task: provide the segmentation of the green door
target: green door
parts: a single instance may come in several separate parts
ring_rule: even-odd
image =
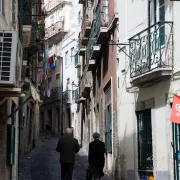
[[[180,171],[180,124],[172,123],[173,139],[173,151],[174,167],[174,180],[180,180],[180,173],[179,175]]]

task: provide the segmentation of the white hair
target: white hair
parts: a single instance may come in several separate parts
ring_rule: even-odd
[[[66,134],[68,135],[72,135],[73,132],[71,128],[66,128]]]

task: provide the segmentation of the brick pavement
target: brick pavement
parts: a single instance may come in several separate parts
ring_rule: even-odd
[[[48,139],[44,139],[36,149],[34,152],[25,156],[20,159],[19,176],[19,180],[60,180],[60,173],[59,154],[55,150],[58,139],[56,138],[52,138]],[[85,176],[87,165],[87,153],[85,150],[81,149],[81,151],[77,154],[75,167],[73,175],[73,180],[86,180]],[[107,176],[103,179],[106,180],[111,180]]]

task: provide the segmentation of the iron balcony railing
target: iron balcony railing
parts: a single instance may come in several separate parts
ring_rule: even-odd
[[[59,5],[60,5],[60,2],[61,4],[63,0],[52,0],[44,6],[45,11],[48,12],[54,9],[55,8]]]
[[[45,38],[47,39],[62,31],[63,31],[64,27],[62,26],[64,26],[63,21],[59,21],[49,27],[45,29]]]
[[[75,102],[78,101],[79,97],[79,89],[76,89],[75,92]]]
[[[50,89],[49,92],[47,90],[43,99],[44,104],[45,103],[52,102],[53,101],[62,99],[61,98],[61,88],[59,87],[55,87],[57,88]]]
[[[23,3],[23,25],[32,25],[32,17],[33,13],[31,12],[33,12],[32,8],[33,10],[34,4],[33,3],[27,0],[24,0]]]
[[[72,92],[71,90],[65,90],[67,91],[63,92],[63,104],[70,104],[72,101],[72,94],[71,96]]]
[[[103,27],[108,27],[109,23],[109,11],[108,0],[104,0],[102,3],[100,0],[97,6],[95,14],[96,14],[96,32],[98,33],[100,32],[100,28]]]
[[[173,55],[173,23],[171,22],[159,22],[155,24],[146,29],[139,33],[129,39],[130,49],[129,47],[130,67],[130,77],[133,78],[149,72],[155,69],[161,68],[165,69],[171,69],[172,67]]]
[[[85,91],[87,90],[85,89],[89,89],[91,87],[91,83],[92,75],[90,71],[87,71],[85,70],[80,82],[80,91],[81,93]]]
[[[76,53],[74,60],[75,58],[75,66],[76,66],[80,63],[78,55],[78,53]]]
[[[91,27],[92,21],[90,17],[90,15],[91,9],[86,8],[86,9],[83,14],[82,24],[81,31],[81,36],[80,37],[81,39],[85,37],[85,35],[87,27]]]
[[[95,43],[96,38],[95,40],[96,32],[96,20],[93,20],[92,25],[90,36],[87,47],[87,53],[86,51],[87,57],[87,64],[89,64],[89,59],[90,61],[91,57],[93,50],[93,46]]]

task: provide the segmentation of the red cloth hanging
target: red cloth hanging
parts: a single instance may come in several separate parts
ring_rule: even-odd
[[[53,56],[52,56],[48,58],[48,64],[50,64],[53,60]]]

